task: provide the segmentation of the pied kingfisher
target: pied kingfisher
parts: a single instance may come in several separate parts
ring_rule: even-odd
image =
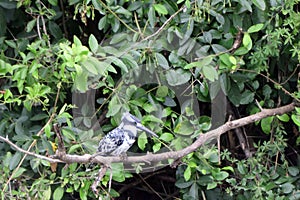
[[[121,120],[121,124],[116,128],[111,131],[105,136],[101,140],[99,143],[97,155],[110,155],[114,156],[119,155],[126,155],[127,150],[132,146],[136,139],[137,134],[138,130],[144,131],[149,134],[153,136],[158,137],[155,133],[150,130],[142,125],[140,120],[139,119],[128,112],[125,112],[122,117]]]

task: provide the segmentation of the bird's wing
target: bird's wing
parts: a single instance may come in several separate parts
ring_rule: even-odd
[[[124,140],[124,130],[120,129],[121,128],[116,128],[110,132],[99,142],[98,151],[101,155],[109,154],[121,145],[123,145],[122,144]]]

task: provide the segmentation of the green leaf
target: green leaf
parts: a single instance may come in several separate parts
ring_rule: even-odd
[[[44,189],[43,195],[43,199],[45,200],[49,200],[51,197],[51,188],[49,185],[45,191]]]
[[[292,192],[295,187],[294,185],[288,182],[286,184],[285,182],[282,186],[281,184],[281,187],[283,191],[283,193],[288,194]]]
[[[52,36],[54,36],[54,38],[59,39],[61,39],[63,36],[63,34],[59,26],[59,25],[52,21],[49,21],[49,29]]]
[[[10,161],[9,164],[9,169],[11,170],[15,169],[17,165],[18,165],[21,158],[21,155],[18,151],[17,154],[16,152]]]
[[[243,42],[242,40],[243,46],[247,48],[247,50],[250,50],[252,47],[252,40],[249,33],[244,33]]]
[[[263,28],[264,24],[260,23],[261,24],[256,24],[251,26],[251,27],[248,28],[247,33],[254,33],[259,31]]]
[[[271,125],[274,118],[274,116],[270,116],[272,117],[268,117],[261,120],[261,127],[264,133],[269,134],[271,130]]]
[[[292,117],[293,122],[299,127],[300,127],[300,115],[298,115],[292,114],[291,119]]]
[[[159,139],[165,142],[169,142],[173,140],[174,138],[173,134],[169,133],[163,133],[160,137]]]
[[[253,0],[252,3],[253,1],[254,5],[263,11],[265,11],[266,5],[264,0]]]
[[[177,124],[177,125],[174,130],[175,133],[179,133],[177,134],[188,136],[186,135],[191,135],[194,131],[193,125],[188,121],[184,121],[182,122]]]
[[[184,172],[184,177],[185,181],[189,181],[191,177],[191,168],[188,166]]]
[[[148,143],[147,136],[145,132],[142,132],[138,138],[138,147],[142,150],[146,149],[145,148],[147,143]]]
[[[191,75],[192,74],[181,69],[174,70],[172,69],[173,70],[168,70],[166,74],[166,78],[168,82],[171,86],[176,86],[181,85],[188,82],[190,79]]]
[[[196,200],[199,199],[198,192],[199,192],[199,188],[197,183],[195,181],[190,188],[189,193],[189,197],[191,197],[191,198]]]
[[[165,6],[161,4],[155,4],[153,5],[155,10],[159,13],[163,15],[169,14],[168,13],[168,12]]]
[[[217,187],[217,183],[215,182],[211,182],[213,183],[208,183],[207,186],[207,190],[213,189]]]
[[[62,198],[64,194],[64,188],[60,187],[57,187],[54,192],[53,194],[53,198],[54,200],[58,200],[62,199]]]
[[[284,122],[288,122],[290,119],[288,115],[286,114],[282,114],[284,115],[276,115],[276,117],[280,120]]]
[[[91,50],[94,54],[97,52],[98,48],[98,42],[96,38],[93,34],[91,34],[88,41],[89,46]]]
[[[32,31],[32,30],[34,27],[36,23],[37,19],[35,17],[34,19],[28,22],[26,26],[26,32],[28,32]]]
[[[157,64],[161,66],[161,67],[165,69],[169,69],[169,64],[167,60],[163,55],[159,53],[155,53],[156,58],[157,62]]]
[[[155,11],[153,7],[150,7],[148,13],[148,17],[150,24],[151,27],[154,28],[156,21]]]
[[[221,181],[225,179],[229,176],[229,173],[228,173],[224,171],[219,171],[221,172],[214,173],[213,176],[215,179],[216,180]]]
[[[160,98],[166,97],[168,94],[168,87],[166,86],[159,86],[156,92],[156,96]]]
[[[218,79],[218,74],[216,70],[213,66],[209,65],[205,66],[203,66],[202,70],[204,77],[213,82]]]
[[[297,176],[299,173],[299,168],[298,167],[290,166],[289,168],[288,166],[288,171],[291,176]]]
[[[17,168],[19,169],[13,174],[12,179],[14,179],[22,175],[26,170],[25,168],[19,167],[21,168]]]

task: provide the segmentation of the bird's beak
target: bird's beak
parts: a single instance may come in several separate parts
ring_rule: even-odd
[[[137,123],[137,128],[146,132],[147,133],[148,133],[153,136],[158,138],[158,137],[155,133],[144,126],[140,123]]]

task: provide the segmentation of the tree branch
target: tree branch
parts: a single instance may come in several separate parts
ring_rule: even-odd
[[[79,155],[61,154],[57,153],[52,158],[52,160],[47,157],[32,153],[21,149],[12,143],[7,139],[0,137],[0,139],[9,144],[18,150],[29,155],[35,156],[35,157],[47,160],[50,162],[75,163],[88,163],[92,162],[106,165],[108,166],[112,163],[121,162],[129,164],[132,163],[136,163],[147,162],[145,163],[157,162],[169,159],[173,159],[175,160],[183,157],[190,153],[195,151],[206,142],[218,137],[223,134],[230,130],[255,122],[267,117],[271,116],[280,115],[293,111],[297,103],[292,103],[285,106],[280,107],[272,109],[264,109],[260,112],[249,116],[232,121],[227,122],[223,125],[217,128],[199,136],[197,140],[189,146],[183,149],[177,151],[173,151],[155,154],[150,153],[145,155],[139,156],[130,156],[125,159],[120,157],[116,157],[108,156],[110,157],[99,156],[93,157],[93,155],[87,154],[83,155]]]
[[[25,154],[48,161],[52,163],[57,163],[62,162],[61,160],[48,157],[41,155],[31,152],[25,150],[19,147],[8,139],[7,137],[5,138],[1,136],[0,135],[0,140],[4,141],[5,142],[11,146],[18,151]]]

